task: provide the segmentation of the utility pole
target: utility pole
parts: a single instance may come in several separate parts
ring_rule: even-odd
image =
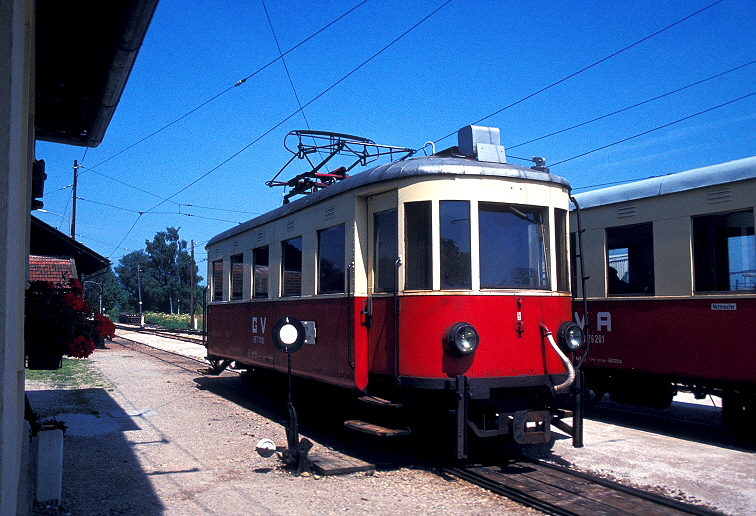
[[[139,312],[140,324],[140,328],[144,328],[144,321],[142,309],[141,283],[140,274],[140,266],[137,267],[138,283],[138,296]]]
[[[191,243],[191,251],[190,274],[190,311],[189,309],[190,317],[190,329],[194,329],[194,314],[195,308],[194,291],[195,281],[194,246],[194,242],[192,238]]]
[[[70,230],[70,234],[71,238],[75,239],[76,212],[77,208],[77,188],[78,170],[79,166],[77,160],[74,160],[73,171],[74,169],[73,186],[73,195],[72,214]]]

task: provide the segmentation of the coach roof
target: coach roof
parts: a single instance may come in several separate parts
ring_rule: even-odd
[[[382,182],[416,176],[445,175],[453,175],[499,177],[560,184],[569,190],[571,188],[569,182],[565,179],[549,173],[515,165],[484,162],[463,158],[451,157],[427,156],[388,163],[354,175],[319,191],[307,195],[221,233],[210,239],[206,247],[245,231],[293,213],[347,191]]]
[[[576,194],[575,197],[582,209],[652,197],[749,179],[756,178],[756,157],[751,157],[720,164],[699,168],[638,181],[626,184]]]

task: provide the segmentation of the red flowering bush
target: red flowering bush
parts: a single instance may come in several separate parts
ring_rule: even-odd
[[[26,292],[25,321],[25,349],[27,357],[34,356],[47,356],[52,357],[66,355],[82,358],[88,357],[95,350],[95,343],[98,338],[112,338],[115,334],[115,325],[106,317],[98,314],[91,318],[91,310],[84,297],[80,282],[71,278],[67,283],[56,285],[49,281],[32,281]]]
[[[96,314],[94,318],[98,325],[98,334],[100,338],[106,338],[111,339],[115,337],[116,327],[110,318],[104,315]]]

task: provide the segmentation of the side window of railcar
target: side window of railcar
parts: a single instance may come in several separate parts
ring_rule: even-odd
[[[653,233],[652,223],[645,223],[635,225],[606,228],[607,260],[607,295],[636,294],[654,294]]]
[[[269,249],[267,245],[253,249],[253,297],[258,298],[268,298],[269,265]]]
[[[439,206],[440,234],[440,245],[441,289],[468,289],[472,288],[471,265],[471,240],[470,205],[469,201],[440,201]]]
[[[569,291],[570,287],[570,274],[568,258],[567,237],[567,210],[555,209],[555,233],[556,255],[557,289],[560,291]]]
[[[318,232],[318,267],[319,271],[318,294],[339,293],[345,292],[345,227],[344,224],[323,230]]]
[[[404,203],[405,218],[406,280],[406,289],[415,290],[432,290],[432,205],[430,201],[419,201]]]
[[[756,238],[754,234],[754,215],[752,210],[741,211],[694,217],[692,218],[693,232],[693,248],[695,292],[720,291],[752,291],[756,289]]]
[[[481,288],[525,288],[544,289],[549,287],[546,259],[544,220],[546,216],[546,209],[542,208],[480,202],[479,207],[480,262],[480,272]]]
[[[241,300],[243,295],[243,254],[239,254],[230,256],[231,272],[231,300]]]
[[[398,250],[397,233],[398,229],[396,208],[380,212],[374,214],[374,253],[373,257],[374,275],[374,292],[394,292],[394,285],[395,263],[398,257]]]
[[[302,236],[287,240],[282,242],[282,290],[281,295],[284,297],[301,296],[302,258]]]
[[[216,260],[212,262],[212,301],[223,301],[223,260]]]

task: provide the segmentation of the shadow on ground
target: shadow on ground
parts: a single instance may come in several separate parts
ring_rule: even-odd
[[[298,417],[300,435],[316,441],[322,445],[375,465],[378,470],[396,469],[403,467],[433,468],[448,463],[452,435],[445,435],[428,428],[407,437],[385,438],[375,438],[345,428],[344,421],[348,419],[360,419],[361,408],[355,392],[306,379],[294,378],[292,387],[293,401]],[[194,378],[198,386],[277,423],[285,425],[288,418],[287,405],[288,390],[286,375],[265,371],[256,371],[252,374],[238,376],[202,377]],[[287,443],[275,443],[285,447]]]
[[[131,414],[124,410],[109,394],[105,389],[87,389],[57,390],[27,390],[29,402],[41,421],[54,417],[68,425],[64,441],[62,504],[58,511],[64,514],[69,513],[66,507],[77,507],[76,515],[157,515],[163,513],[164,508],[148,479],[148,474],[142,469],[130,443],[126,438],[125,432],[139,430],[139,414]]]

